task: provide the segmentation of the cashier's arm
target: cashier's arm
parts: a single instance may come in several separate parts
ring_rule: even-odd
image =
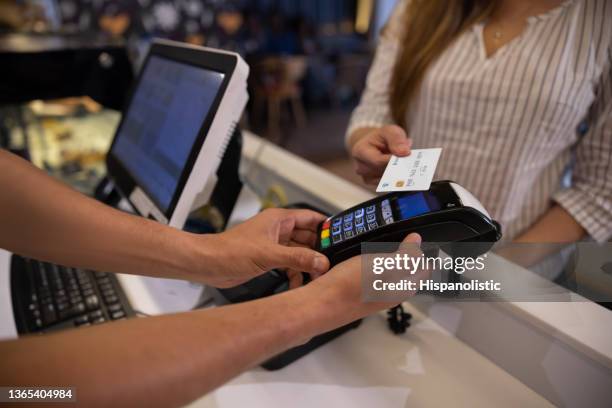
[[[20,158],[0,149],[0,247],[25,256],[66,265],[110,272],[139,274],[197,281],[219,287],[234,286],[275,267],[286,267],[310,273],[315,277],[327,271],[329,264],[326,257],[309,248],[314,244],[317,224],[324,218],[321,214],[305,210],[268,210],[245,223],[224,233],[199,235],[178,230],[144,218],[134,216],[109,207],[68,188]]]
[[[378,303],[362,303],[360,299],[360,258],[356,257],[344,262],[309,284],[275,296],[240,304],[179,314],[128,320],[43,336],[33,336],[23,339],[0,343],[0,386],[75,386],[78,403],[82,406],[177,406],[182,405],[219,386],[241,372],[292,346],[298,345],[315,335],[348,323],[375,311],[393,305]],[[418,236],[409,236],[406,242],[419,242]]]

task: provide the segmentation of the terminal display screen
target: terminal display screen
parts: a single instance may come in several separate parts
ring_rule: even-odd
[[[441,206],[439,200],[432,194],[428,192],[416,192],[406,194],[399,197],[395,200],[396,208],[396,213],[400,220],[404,220],[431,212],[439,210]]]

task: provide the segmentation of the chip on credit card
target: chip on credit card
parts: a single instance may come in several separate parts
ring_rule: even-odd
[[[428,190],[433,179],[434,174],[442,149],[440,148],[431,148],[427,149],[414,149],[409,156],[403,157],[392,155],[376,190],[378,192],[407,191],[423,191]]]

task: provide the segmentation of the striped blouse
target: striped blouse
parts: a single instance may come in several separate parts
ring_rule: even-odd
[[[475,194],[489,211],[503,226],[505,239],[512,239],[528,228],[556,202],[568,211],[595,240],[604,241],[612,237],[612,0],[569,0],[549,12],[529,18],[525,31],[491,56],[486,56],[482,23],[463,33],[430,67],[407,113],[407,132],[413,140],[413,148],[444,147],[434,179],[451,179],[463,185]],[[389,107],[388,87],[395,58],[399,48],[400,15],[406,5],[406,0],[397,8],[381,38],[360,104],[352,114],[347,135],[359,128],[393,123]]]

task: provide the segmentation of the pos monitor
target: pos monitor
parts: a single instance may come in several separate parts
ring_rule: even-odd
[[[248,67],[238,54],[167,41],[155,41],[152,45],[131,93],[106,161],[109,177],[139,214],[177,228],[182,228],[191,210],[207,202],[217,181],[216,172],[248,99],[247,88]]]

